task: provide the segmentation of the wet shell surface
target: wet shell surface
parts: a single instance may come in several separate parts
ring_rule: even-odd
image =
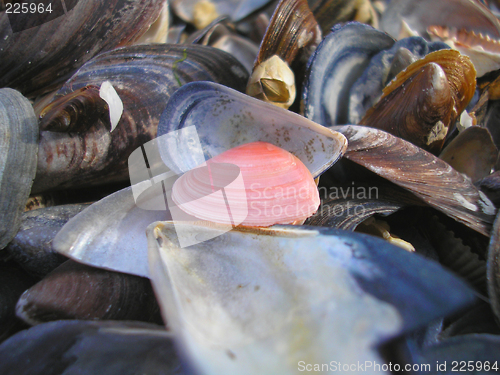
[[[437,64],[431,63],[422,67],[420,71],[411,76],[396,89],[382,99],[373,107],[369,110],[359,124],[378,128],[409,141],[427,150],[436,152],[440,150],[445,139],[449,127],[454,103],[451,94],[451,90],[443,70]]]
[[[450,127],[474,96],[476,72],[469,58],[454,50],[444,49],[429,54],[423,58],[413,63],[395,77],[383,90],[383,96],[365,115],[361,120],[360,124],[378,128],[409,141],[422,148],[435,153],[439,152]]]
[[[320,202],[318,190],[311,174],[305,165],[296,157],[285,150],[266,142],[252,142],[229,150],[207,161],[206,166],[194,169],[181,176],[175,183],[172,190],[172,199],[183,211],[200,219],[224,224],[256,226],[291,223],[298,220],[304,220],[316,211]]]
[[[0,249],[4,248],[15,236],[21,224],[21,215],[24,210],[36,172],[38,141],[38,133],[37,121],[32,107],[29,101],[14,89],[5,88],[0,90],[0,224]]]

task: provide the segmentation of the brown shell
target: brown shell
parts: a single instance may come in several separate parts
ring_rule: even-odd
[[[449,127],[456,119],[473,97],[475,89],[475,70],[469,58],[453,50],[441,50],[429,54],[424,58],[415,62],[399,74],[384,88],[382,97],[364,116],[360,124],[374,127],[384,130],[409,141],[431,152],[438,152],[441,148]]]
[[[475,187],[469,178],[453,169],[450,165],[426,151],[402,139],[380,130],[361,126],[347,125],[332,127],[347,137],[348,141],[348,150],[344,156],[396,184],[410,191],[429,205],[443,212],[449,216],[484,235],[489,236],[491,228],[497,209],[486,196]]]
[[[110,129],[111,127],[109,120],[109,109],[107,103],[99,96],[99,87],[95,85],[87,85],[65,96],[57,98],[43,109],[40,115],[40,121],[39,126],[41,131],[72,132],[81,132],[85,131],[95,123],[100,120],[107,124]]]
[[[406,140],[422,148],[432,152],[438,152],[443,144],[450,124],[454,103],[450,86],[443,71],[440,66],[434,63],[430,63],[423,66],[399,86],[395,87],[381,98],[365,115],[361,120],[360,124],[381,129]]]
[[[382,98],[386,96],[402,84],[417,71],[426,64],[431,63],[436,63],[442,68],[449,82],[454,100],[455,117],[459,115],[465,108],[473,97],[476,86],[476,72],[472,63],[468,57],[461,54],[457,51],[448,49],[433,52],[427,55],[422,59],[415,62],[402,72],[396,76],[394,80],[384,88]]]
[[[255,62],[254,68],[274,55],[278,55],[282,60],[291,65],[300,51],[304,51],[303,61],[307,61],[308,57],[314,50],[321,40],[321,32],[315,18],[309,7],[307,0],[281,0],[276,8],[274,13],[267,28],[266,33],[261,43],[259,53]]]
[[[150,283],[148,279],[126,274],[109,271],[91,267],[72,261],[68,260],[24,293],[20,298],[17,304],[16,311],[19,317],[31,324],[63,319],[76,319],[93,320],[97,319],[110,320],[134,320],[156,322],[161,323],[158,306]]]

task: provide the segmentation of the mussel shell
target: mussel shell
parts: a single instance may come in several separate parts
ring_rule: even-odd
[[[429,63],[436,63],[443,69],[451,89],[451,94],[454,100],[454,115],[453,119],[457,119],[458,117],[466,107],[474,96],[476,85],[476,72],[472,63],[468,57],[454,50],[440,50],[430,53],[422,59],[417,61],[409,66],[405,71],[397,75],[393,81],[384,88],[384,96],[388,95],[397,88],[411,75]]]
[[[79,262],[92,266],[144,277],[149,277],[149,272],[147,261],[147,240],[144,234],[145,229],[152,221],[170,219],[170,215],[166,208],[154,210],[143,209],[137,204],[131,186],[110,195],[95,203],[70,220],[58,233],[54,239],[52,245],[54,250]]]
[[[409,27],[420,35],[424,37],[428,26],[445,24],[446,26],[461,29],[473,30],[496,38],[500,37],[500,22],[480,1],[460,0],[443,0],[439,1],[429,0],[421,0],[417,1],[409,0],[400,0],[389,4],[380,21],[380,28],[394,37],[398,38],[403,20],[407,23]]]
[[[358,79],[367,67],[372,57],[381,51],[391,48],[395,41],[388,35],[369,26],[354,22],[343,25],[338,25],[333,28],[331,33],[325,37],[311,57],[308,63],[302,97],[305,117],[325,126],[349,123],[348,118],[350,88]]]
[[[256,44],[249,40],[240,36],[231,34],[222,36],[212,43],[210,45],[215,48],[219,49],[228,53],[235,57],[247,70],[250,75],[252,70],[253,64],[258,53],[258,47]]]
[[[386,184],[353,184],[341,184],[329,185],[323,198],[319,209],[315,214],[305,221],[304,225],[321,226],[353,231],[361,222],[374,215],[389,215],[409,205],[421,205],[422,203],[413,195],[394,185]],[[324,187],[319,186],[320,195]]]
[[[208,374],[262,374],[293,373],[306,353],[314,353],[313,363],[326,363],[334,359],[351,362],[380,359],[374,348],[383,341],[427,323],[471,302],[474,298],[470,288],[436,264],[370,236],[325,228],[311,227],[276,226],[266,229],[226,231],[222,228],[211,228],[184,224],[199,240],[198,244],[182,249],[176,246],[177,234],[172,222],[152,224],[148,229],[150,262],[154,287],[170,326],[179,341],[181,351],[194,368]],[[220,234],[211,240],[203,241],[214,233]]]
[[[182,87],[173,94],[160,120],[158,128],[158,138],[178,130],[186,129],[194,125],[206,160],[227,150],[245,143],[257,141],[269,142],[290,152],[301,160],[307,167],[315,178],[340,158],[346,147],[345,138],[339,134],[293,113],[258,100],[221,85],[208,82],[193,82]],[[168,143],[168,147],[161,147],[160,152],[164,163],[173,171],[180,174],[200,165],[199,152],[194,149],[195,141],[192,132],[177,132],[171,134],[173,138]]]
[[[498,150],[494,143],[491,135],[487,128],[475,126],[471,126],[458,134],[442,151],[439,157],[448,163],[456,170],[469,176],[474,183],[481,179],[489,176],[497,161],[499,154]]]
[[[11,337],[0,346],[0,372],[5,375],[59,375],[63,373],[86,375],[134,375],[138,374],[161,375],[182,375],[180,360],[177,356],[171,334],[162,327],[152,324],[137,322],[98,321],[94,322],[88,321],[70,320],[72,321],[58,321],[38,325]]]
[[[497,216],[492,229],[489,246],[488,247],[487,270],[487,274],[488,292],[492,309],[496,316],[498,321],[500,321],[500,220],[500,216]]]
[[[161,323],[158,306],[148,279],[135,276],[91,267],[69,260],[58,267],[39,282],[28,289],[22,294],[17,303],[16,310],[17,316],[28,323],[33,325],[49,321],[66,319],[101,320],[131,320]]]
[[[439,152],[444,142],[452,117],[455,102],[452,95],[452,90],[443,69],[438,64],[430,63],[425,65],[418,71],[412,75],[408,75],[407,79],[391,92],[383,97],[371,108],[367,111],[364,117],[360,120],[359,124],[381,129],[406,140],[426,150],[433,152]]]
[[[281,0],[277,6],[268,26],[266,33],[261,43],[259,53],[255,62],[254,67],[275,55],[277,55],[290,66],[300,52],[305,54],[302,60],[307,61],[311,52],[315,49],[321,40],[321,32],[317,23],[308,5],[307,0]]]
[[[439,42],[428,42],[420,37],[408,37],[398,41],[389,49],[383,50],[374,56],[367,67],[350,89],[348,123],[357,125],[368,109],[372,107],[379,99],[382,95],[382,91],[387,84],[399,73],[412,63],[432,52],[443,49],[449,48],[445,43]]]
[[[8,15],[4,12],[0,18],[0,62],[0,86],[13,87],[26,94],[36,91],[47,91],[56,84],[61,85],[70,74],[98,53],[129,44],[142,35],[159,15],[166,1],[140,0],[113,0],[104,2],[95,0],[79,0],[67,14],[52,21],[17,33],[12,33],[9,26]],[[46,17],[50,13],[37,14],[37,17]]]
[[[39,135],[37,120],[30,102],[17,91],[9,88],[0,89],[0,216],[0,249],[4,248],[14,237],[18,230],[21,223],[21,215],[24,210],[36,172],[38,141]]]
[[[184,42],[186,44],[191,43],[211,46],[227,52],[233,56],[244,65],[250,75],[259,49],[258,44],[247,38],[243,37],[235,32],[234,27],[228,20],[228,17],[223,16],[218,18],[205,28],[190,35]]]
[[[172,15],[170,13],[168,1],[164,1],[162,9],[158,17],[151,25],[145,33],[141,35],[141,37],[135,40],[134,44],[166,43],[167,42]]]
[[[42,110],[40,117],[41,120],[39,126],[41,131],[58,131],[71,133],[76,132],[85,132],[94,124],[101,120],[111,128],[109,112],[109,108],[107,104],[99,95],[99,86],[89,85],[81,88],[65,96],[59,96]]]
[[[57,96],[69,95],[76,90],[89,85],[101,85],[103,81],[109,81],[116,90],[124,105],[124,111],[116,128],[110,133],[107,125],[101,119],[86,131],[80,133],[76,132],[77,125],[70,125],[74,133],[41,132],[39,159],[33,193],[56,188],[77,187],[128,180],[127,159],[131,152],[156,136],[158,121],[171,94],[184,84],[195,80],[216,81],[243,91],[248,77],[245,69],[238,61],[228,54],[215,48],[197,45],[139,45],[114,50],[100,55],[83,66],[64,86],[59,92]],[[76,118],[86,116],[85,110]]]
[[[348,125],[332,127],[347,137],[349,143],[345,157],[363,166],[394,183],[410,191],[425,202],[449,216],[484,235],[489,236],[491,228],[497,209],[487,197],[473,185],[468,177],[454,170],[450,165],[426,151],[402,139],[380,130],[363,126]]]
[[[55,236],[68,220],[76,215],[88,206],[82,204],[76,205],[64,205],[42,208],[22,213],[22,222],[19,231],[11,242],[7,245],[6,249],[12,258],[17,262],[29,273],[37,277],[42,278],[58,266],[68,259],[52,250],[52,242]]]

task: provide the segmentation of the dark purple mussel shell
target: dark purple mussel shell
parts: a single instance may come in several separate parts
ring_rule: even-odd
[[[39,282],[24,292],[17,304],[16,310],[17,316],[32,325],[54,320],[66,319],[103,320],[134,320],[161,323],[158,306],[148,279],[126,274],[94,268],[69,260],[58,267]]]
[[[159,118],[165,107],[170,95],[187,82],[196,81],[215,81],[243,91],[248,77],[243,66],[229,54],[214,48],[196,45],[137,45],[108,52],[100,55],[87,63],[69,80],[57,94],[56,99],[68,95],[70,108],[75,104],[73,92],[90,85],[100,86],[105,81],[109,81],[116,91],[123,104],[123,112],[116,128],[111,132],[108,124],[99,115],[96,122],[89,127],[87,120],[87,106],[84,106],[71,118],[77,122],[68,124],[68,132],[41,131],[37,172],[32,193],[55,189],[86,186],[128,180],[127,159],[133,151],[156,136]],[[63,104],[59,103],[60,117],[68,117],[68,113]],[[94,107],[92,100],[85,100],[91,113]],[[52,112],[52,119],[58,119]],[[47,129],[51,128],[51,124],[47,124]]]
[[[52,13],[46,12],[36,14],[38,21],[45,21],[40,25],[23,30],[13,31],[7,14],[3,12],[0,17],[0,87],[8,86],[17,89],[25,95],[52,90],[63,84],[70,75],[90,59],[99,53],[130,44],[141,36],[157,18],[165,3],[164,1],[141,0],[112,0],[108,1],[86,0],[72,1],[66,3],[68,13],[52,20],[58,11],[62,14],[61,2],[55,1],[50,3],[54,8]],[[45,1],[45,6],[50,2]]]
[[[179,375],[184,373],[170,334],[162,327],[152,324],[137,322],[97,321],[99,322],[72,320],[70,321],[58,321],[41,324],[16,334],[0,345],[0,373],[7,375],[54,375],[69,374],[92,375],[98,374],[107,375],[134,375],[138,374],[161,375]]]

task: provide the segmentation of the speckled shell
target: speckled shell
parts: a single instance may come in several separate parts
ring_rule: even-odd
[[[301,160],[307,167],[315,178],[325,171],[342,156],[347,146],[345,137],[338,133],[294,113],[250,97],[222,85],[210,82],[193,82],[183,86],[173,94],[160,119],[158,130],[158,139],[170,135],[174,135],[169,147],[160,148],[161,158],[167,167],[178,174],[186,172],[207,160],[225,151],[245,143],[259,141],[269,142],[290,152]],[[193,146],[198,142],[202,145],[199,153]],[[192,135],[189,129],[195,129],[196,139]]]

